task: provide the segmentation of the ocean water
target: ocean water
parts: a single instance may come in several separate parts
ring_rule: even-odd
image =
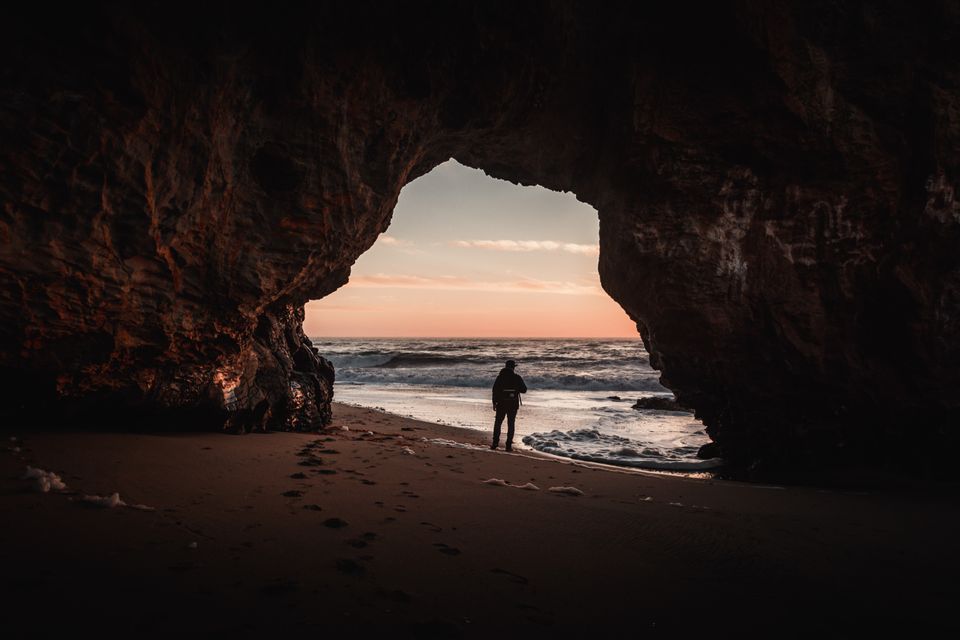
[[[323,356],[332,361],[336,369],[335,401],[382,410],[424,420],[492,433],[494,414],[491,401],[491,387],[505,360],[513,359],[528,388],[518,415],[515,449],[527,447],[555,455],[627,467],[684,471],[701,471],[719,466],[720,459],[700,460],[695,455],[699,447],[709,441],[702,424],[687,412],[632,409],[637,398],[653,396],[672,398],[672,393],[658,383],[659,374],[649,366],[648,356],[640,339],[350,339],[310,338]],[[500,443],[505,440],[506,423]]]

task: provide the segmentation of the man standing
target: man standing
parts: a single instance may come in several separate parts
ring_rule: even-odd
[[[504,417],[508,418],[508,430],[505,451],[512,451],[512,443],[514,435],[516,415],[521,402],[520,394],[527,392],[527,388],[522,378],[514,372],[516,364],[513,360],[508,360],[496,379],[492,392],[493,407],[496,413],[493,437],[492,449],[497,449]]]

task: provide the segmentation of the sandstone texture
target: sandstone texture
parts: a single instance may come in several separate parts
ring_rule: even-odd
[[[394,3],[357,1],[244,8],[236,4],[90,3],[70,8],[38,8],[4,22],[0,73],[0,355],[2,409],[8,421],[106,420],[131,427],[143,421],[249,429],[316,429],[328,421],[334,371],[301,333],[302,306],[346,283],[352,263],[386,230],[401,187],[450,157],[506,180],[572,192],[600,212],[602,286],[634,319],[664,383],[703,419],[726,457],[739,465],[804,464],[869,455],[893,443],[924,447],[956,440],[960,375],[960,166],[960,11],[956,3],[767,2],[661,3],[499,2]]]

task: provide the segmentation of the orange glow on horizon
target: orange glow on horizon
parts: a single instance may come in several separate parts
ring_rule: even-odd
[[[403,338],[426,337],[449,338],[640,338],[636,326],[619,306],[604,293],[592,295],[533,294],[450,291],[406,290],[396,297],[387,295],[368,303],[350,304],[351,290],[349,284],[326,299],[308,302],[304,329],[309,337],[390,337]]]

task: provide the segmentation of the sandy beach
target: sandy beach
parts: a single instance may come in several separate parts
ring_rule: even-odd
[[[485,434],[412,420],[373,410],[335,404],[333,427],[321,434],[277,433],[236,436],[208,433],[153,434],[76,432],[4,433],[0,559],[4,568],[3,625],[22,634],[87,630],[105,633],[255,634],[374,627],[413,637],[474,637],[493,630],[535,635],[621,632],[630,636],[796,636],[851,637],[878,628],[908,632],[915,637],[956,629],[951,585],[960,568],[956,545],[960,515],[955,497],[931,491],[849,491],[750,484],[613,470],[524,452],[489,451]],[[67,489],[38,492],[35,480],[20,479],[29,466],[58,474]],[[114,494],[130,506],[101,507],[82,497]]]

